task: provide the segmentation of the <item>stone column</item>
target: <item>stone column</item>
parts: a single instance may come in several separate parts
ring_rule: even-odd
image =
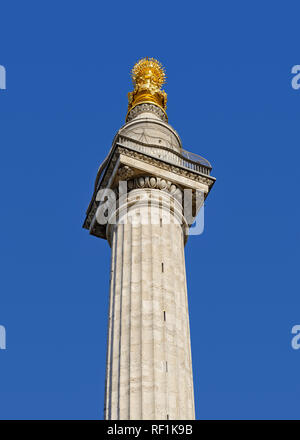
[[[158,189],[158,179],[142,177],[136,180],[138,185],[131,184],[131,190],[120,203],[116,211],[116,224],[107,226],[107,237],[111,247],[111,271],[105,404],[105,419],[113,420],[122,419],[134,420],[153,419],[194,419],[194,401],[189,322],[184,251],[184,242],[182,206],[179,199],[181,191],[173,185],[167,190]]]

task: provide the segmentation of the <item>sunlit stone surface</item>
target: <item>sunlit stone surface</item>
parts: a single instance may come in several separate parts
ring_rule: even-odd
[[[192,364],[184,249],[192,219],[185,212],[186,190],[192,191],[191,204],[196,214],[216,180],[210,175],[211,167],[207,160],[184,150],[177,132],[168,124],[165,111],[166,95],[160,88],[161,67],[146,59],[139,62],[135,71],[135,90],[131,93],[127,122],[115,136],[111,150],[98,171],[93,195],[84,224],[91,234],[106,239],[111,247],[110,298],[108,328],[106,383],[104,417],[109,420],[128,419],[179,420],[195,418]],[[120,182],[126,183],[126,191],[121,193]],[[199,205],[195,201],[199,192],[203,195]],[[104,224],[100,220],[105,214],[108,221]]]

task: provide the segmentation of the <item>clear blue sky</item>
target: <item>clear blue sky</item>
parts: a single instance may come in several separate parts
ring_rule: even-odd
[[[153,56],[166,66],[169,121],[182,137],[184,148],[207,157],[212,163],[217,182],[206,203],[204,235],[189,238],[186,250],[196,409],[197,419],[300,418],[300,351],[291,349],[291,327],[300,323],[299,272],[299,170],[300,152],[299,138],[300,92],[291,88],[291,67],[300,63],[299,2],[249,1],[146,2],[54,1],[10,1],[1,4],[0,31],[0,63],[7,69],[7,91],[0,90],[1,200],[1,238],[0,322],[7,330],[7,350],[0,350],[0,419],[99,419],[103,413],[110,250],[107,242],[91,236],[82,227],[97,170],[126,114],[127,92],[131,90],[130,69],[140,57]]]

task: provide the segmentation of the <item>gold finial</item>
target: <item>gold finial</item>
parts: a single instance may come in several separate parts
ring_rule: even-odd
[[[151,103],[157,105],[165,112],[166,109],[167,95],[161,88],[165,82],[166,76],[164,69],[161,63],[155,59],[146,57],[138,61],[134,66],[131,73],[134,88],[133,92],[128,92],[128,112],[137,105],[143,103]]]

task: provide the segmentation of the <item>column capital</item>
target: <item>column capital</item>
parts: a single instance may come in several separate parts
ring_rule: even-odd
[[[203,202],[211,189],[215,181],[214,177],[210,176],[210,169],[208,165],[186,158],[183,153],[179,153],[166,147],[160,147],[152,145],[147,146],[134,140],[130,142],[121,135],[115,139],[112,150],[100,168],[98,174],[95,186],[93,197],[88,209],[86,218],[83,226],[89,230],[91,234],[107,240],[106,228],[96,222],[96,213],[104,190],[109,189],[116,190],[120,181],[127,181],[129,187],[135,188],[153,188],[172,193],[174,190],[174,197],[178,198],[180,193],[186,189],[191,189],[203,193]]]

